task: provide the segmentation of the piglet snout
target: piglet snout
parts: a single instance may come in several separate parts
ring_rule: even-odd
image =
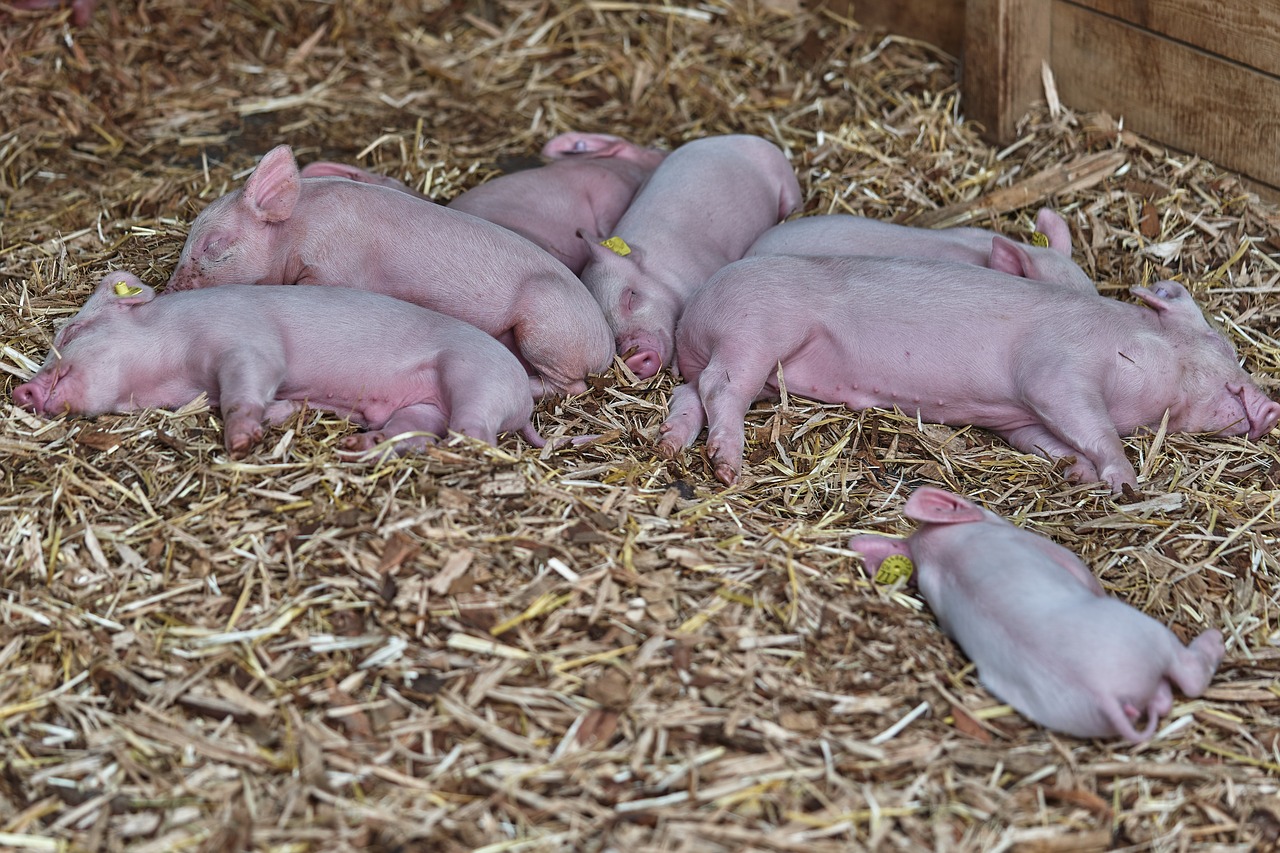
[[[639,349],[625,359],[625,365],[640,379],[646,379],[655,375],[660,369],[662,365],[662,359],[657,351],[650,349]]]
[[[1270,433],[1280,420],[1280,405],[1268,397],[1255,387],[1247,384],[1230,384],[1227,389],[1238,397],[1243,407],[1248,424],[1247,435],[1252,440],[1257,440]]]
[[[28,382],[18,386],[12,391],[13,400],[19,407],[37,414],[43,414],[44,396],[39,386],[32,382]]]

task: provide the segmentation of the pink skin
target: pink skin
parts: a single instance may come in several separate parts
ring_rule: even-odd
[[[341,414],[370,430],[347,438],[344,447],[361,451],[404,432],[425,432],[434,437],[410,436],[396,443],[398,452],[418,448],[451,430],[494,444],[500,432],[518,431],[536,447],[544,444],[530,422],[532,406],[526,374],[518,362],[501,344],[468,323],[382,295],[345,288],[304,289],[278,286],[234,286],[159,295],[126,271],[107,273],[79,313],[55,335],[51,353],[36,376],[13,390],[14,403],[39,415],[94,415],[153,407],[181,407],[204,391],[225,416],[225,445],[234,457],[243,455],[262,438],[264,421],[278,425],[304,405]],[[122,296],[117,284],[131,290]]]
[[[870,256],[928,258],[989,267],[1009,274],[1044,282],[1064,284],[1089,292],[1096,291],[1095,286],[1082,269],[1071,260],[1071,239],[1068,224],[1052,210],[1044,208],[1037,213],[1036,230],[1048,237],[1049,245],[1045,247],[1017,243],[988,230],[977,228],[930,229],[907,226],[844,214],[810,216],[781,223],[766,231],[749,249],[746,256],[781,254],[829,256],[865,255]]]
[[[574,132],[563,134],[548,142],[541,153],[551,161],[544,166],[498,176],[455,197],[448,206],[515,231],[552,254],[576,274],[581,273],[589,259],[589,249],[577,235],[579,231],[587,233],[610,233],[640,187],[666,155],[663,151],[641,147],[615,136]],[[388,187],[419,197],[423,197],[399,181],[338,163],[320,162],[310,164],[301,170],[302,177],[335,176]]]
[[[922,525],[905,541],[869,534],[852,537],[848,547],[864,555],[868,572],[874,573],[886,556],[899,553],[912,559],[919,588],[942,628],[976,665],[979,679],[990,692],[1026,717],[1047,728],[1084,738],[1122,737],[1136,744],[1151,738],[1160,718],[1172,708],[1172,684],[1190,698],[1203,694],[1224,655],[1223,635],[1215,629],[1204,632],[1185,647],[1169,629],[1132,607],[1105,594],[1086,566],[1072,553],[1049,540],[1018,527],[957,495],[931,487],[920,487],[907,500],[905,514]],[[1141,731],[1134,725],[1144,714],[1147,722]]]
[[[510,345],[536,375],[528,381],[533,394],[584,392],[586,375],[607,369],[612,359],[612,338],[600,310],[584,287],[563,265],[524,238],[494,224],[384,187],[338,178],[301,179],[290,148],[282,144],[264,156],[243,187],[211,203],[194,222],[168,288],[182,290],[229,284],[307,284],[351,287],[379,292],[462,319]]]
[[[1115,494],[1138,485],[1120,439],[1142,427],[1157,428],[1167,409],[1169,431],[1263,437],[1280,421],[1280,406],[1266,397],[1240,367],[1232,346],[1207,323],[1189,293],[1175,281],[1131,289],[1146,306],[1121,302],[1071,287],[1046,287],[984,268],[930,260],[847,257],[757,256],[722,269],[692,298],[681,320],[677,343],[680,370],[687,383],[674,392],[658,449],[670,457],[693,442],[704,423],[709,425],[707,445],[717,478],[731,485],[742,466],[745,413],[754,400],[776,398],[778,364],[790,392],[856,409],[897,407],[926,421],[988,427],[1022,451],[1050,458],[1075,457],[1067,476],[1077,482],[1106,482]]]
[[[731,135],[703,138],[685,144],[669,155],[640,190],[612,232],[582,235],[591,256],[581,278],[601,305],[627,365],[638,378],[650,378],[673,359],[675,325],[686,300],[719,268],[740,258],[758,237],[801,203],[801,192],[793,170],[783,153],[770,142],[755,136]],[[632,250],[625,257],[599,245],[601,237],[620,236]]]
[[[9,5],[18,10],[33,10],[56,9],[69,4],[71,11],[71,23],[77,27],[83,27],[87,25],[99,0],[75,0],[68,4],[60,0],[9,0]]]

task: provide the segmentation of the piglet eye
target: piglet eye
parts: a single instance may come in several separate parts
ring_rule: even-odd
[[[624,292],[623,299],[623,303],[628,311],[635,311],[643,302],[643,297],[635,290],[629,288]]]

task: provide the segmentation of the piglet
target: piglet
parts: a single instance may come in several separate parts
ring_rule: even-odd
[[[502,227],[386,187],[337,178],[301,179],[290,147],[281,144],[264,156],[243,187],[213,202],[196,218],[168,285],[174,291],[228,284],[308,284],[349,287],[375,291],[465,320],[510,345],[536,374],[529,384],[534,394],[585,392],[587,375],[608,368],[612,357],[611,334],[597,303],[565,266],[526,239]]]
[[[919,589],[943,629],[976,665],[979,680],[991,693],[1026,717],[1047,728],[1084,738],[1123,737],[1136,744],[1152,737],[1159,719],[1172,708],[1171,682],[1189,697],[1201,696],[1225,654],[1222,635],[1216,628],[1203,632],[1187,647],[1167,628],[1131,606],[1107,596],[1089,570],[1073,553],[1045,538],[1025,530],[955,494],[932,487],[919,487],[909,496],[904,513],[922,525],[906,540],[873,535],[854,536],[848,547],[864,555],[871,573],[891,554],[907,556],[914,564]],[[1134,726],[1145,715],[1143,730]]]
[[[1064,284],[1092,292],[1096,289],[1092,281],[1071,258],[1070,226],[1056,212],[1043,207],[1036,216],[1036,231],[1046,243],[1042,246],[1018,243],[989,230],[973,227],[932,229],[908,226],[845,214],[816,215],[783,222],[765,231],[748,250],[747,255],[786,254],[833,256],[860,255],[895,257],[931,258],[981,266],[1039,281]]]
[[[560,260],[575,274],[581,273],[589,258],[589,247],[577,236],[578,232],[610,234],[638,189],[666,155],[655,148],[645,148],[613,135],[572,132],[553,137],[542,149],[542,156],[550,160],[545,166],[503,174],[454,197],[447,206],[497,224],[522,235]],[[399,181],[343,164],[322,161],[302,167],[301,177],[336,176],[389,187],[423,198]]]
[[[754,400],[777,397],[779,364],[789,392],[854,408],[896,408],[927,421],[990,428],[1020,450],[1053,459],[1075,457],[1067,476],[1078,482],[1105,481],[1116,494],[1138,485],[1120,439],[1141,427],[1156,428],[1168,411],[1168,431],[1263,437],[1280,421],[1280,406],[1264,395],[1238,363],[1234,349],[1206,320],[1186,288],[1172,280],[1130,290],[1144,305],[1125,303],[1072,287],[1050,287],[982,267],[919,259],[777,255],[748,258],[721,269],[688,303],[677,333],[679,368],[686,381],[674,391],[658,449],[669,457],[691,443],[705,422],[709,425],[707,446],[717,478],[729,485],[737,479],[743,457],[744,415]]]
[[[494,338],[459,320],[379,294],[346,288],[316,288],[231,286],[158,295],[129,272],[108,272],[78,314],[55,334],[52,350],[38,374],[12,391],[16,404],[40,415],[94,415],[153,407],[180,407],[205,392],[225,417],[225,445],[234,457],[245,453],[263,437],[263,421],[279,424],[303,406],[335,412],[370,429],[345,440],[346,448],[361,451],[400,433],[421,432],[443,437],[449,429],[494,444],[500,432],[517,431],[538,447],[544,443],[530,422],[532,407],[526,374],[516,358]],[[431,439],[412,437],[398,443],[397,450],[418,448]]]
[[[675,326],[686,299],[719,268],[741,258],[758,236],[797,207],[802,194],[793,170],[783,153],[769,141],[746,134],[703,138],[686,143],[667,156],[639,192],[610,235],[583,233],[592,257],[581,277],[602,307],[627,366],[641,379],[655,375],[672,358]]]

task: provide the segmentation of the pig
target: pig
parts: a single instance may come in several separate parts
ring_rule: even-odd
[[[1137,744],[1152,737],[1159,719],[1172,709],[1172,682],[1189,698],[1203,694],[1225,654],[1222,633],[1207,629],[1186,646],[1165,626],[1127,604],[1108,596],[1086,566],[1070,551],[946,490],[925,486],[911,492],[904,514],[922,525],[906,540],[868,534],[852,537],[848,548],[862,554],[871,573],[891,554],[907,556],[914,564],[918,588],[943,629],[976,665],[979,680],[995,696],[1041,726],[1082,738],[1122,737]],[[1140,731],[1134,726],[1145,714],[1145,725]]]
[[[225,419],[225,446],[233,456],[244,456],[262,437],[264,420],[277,425],[305,405],[339,414],[370,429],[343,440],[347,450],[367,450],[385,439],[411,431],[443,437],[449,429],[495,445],[500,432],[517,431],[537,447],[544,443],[530,422],[533,403],[524,369],[509,351],[490,336],[463,321],[382,295],[354,289],[235,285],[160,295],[126,271],[106,273],[78,314],[55,334],[52,351],[35,377],[12,390],[14,403],[39,415],[94,415],[153,407],[180,407],[206,391]],[[397,443],[398,452],[420,448],[430,438],[414,436]]]
[[[580,277],[602,307],[627,366],[640,379],[651,377],[673,358],[675,326],[686,299],[721,267],[740,259],[761,234],[795,209],[802,199],[798,181],[784,154],[769,141],[750,135],[724,135],[690,141],[669,154],[637,194],[611,234],[613,249],[601,243],[604,234],[582,235],[592,256]]]
[[[541,151],[551,161],[544,166],[501,175],[454,197],[447,206],[505,227],[531,240],[565,264],[576,275],[581,273],[589,260],[589,248],[577,235],[579,231],[590,233],[611,233],[638,189],[667,154],[655,148],[644,148],[614,135],[571,132],[552,138]],[[423,198],[401,182],[338,163],[320,161],[301,168],[302,178],[331,175],[386,186]]]
[[[459,318],[500,339],[521,356],[535,375],[529,383],[533,396],[584,392],[588,374],[606,369],[612,361],[612,339],[601,311],[579,280],[565,266],[521,236],[470,214],[447,209],[389,188],[338,178],[301,179],[290,147],[282,144],[265,155],[241,188],[212,202],[195,220],[167,287],[176,291],[228,284],[312,284],[372,290]]]
[[[1052,459],[1075,457],[1067,472],[1073,482],[1105,482],[1116,494],[1136,487],[1136,475],[1120,440],[1141,427],[1158,427],[1167,410],[1169,431],[1246,435],[1257,441],[1280,420],[1280,406],[1264,395],[1240,366],[1233,348],[1207,321],[1184,286],[1170,280],[1130,290],[1144,305],[1123,302],[1071,287],[1047,286],[989,269],[929,259],[777,256],[750,257],[723,268],[688,302],[677,335],[678,366],[687,383],[676,388],[660,432],[659,451],[669,457],[691,444],[705,422],[708,426],[707,448],[717,479],[732,485],[741,470],[744,438],[743,416],[753,401],[777,396],[779,363],[789,392],[854,408],[894,407],[927,421],[988,427],[1020,450]]]
[[[781,223],[764,232],[745,255],[786,254],[832,256],[856,255],[931,258],[988,267],[1010,274],[1044,282],[1064,284],[1091,292],[1096,290],[1094,283],[1071,258],[1071,240],[1068,224],[1056,212],[1043,207],[1036,216],[1036,231],[1048,241],[1046,246],[1020,244],[986,229],[971,227],[932,229],[907,226],[846,214],[810,216]]]

